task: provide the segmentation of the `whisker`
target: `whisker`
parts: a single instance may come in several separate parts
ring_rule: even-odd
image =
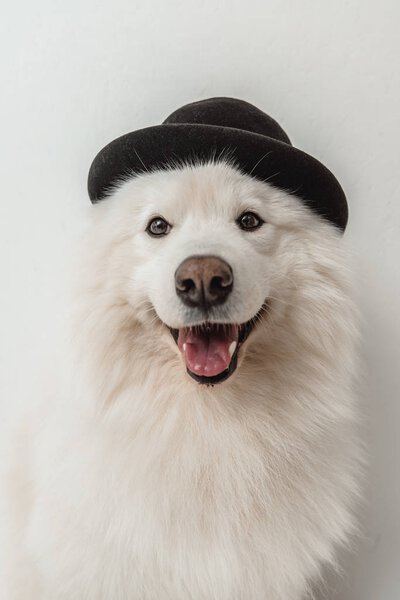
[[[141,158],[139,154],[135,148],[133,148],[133,150],[137,157],[141,163],[143,167],[146,172],[149,172],[148,168],[146,166]]]
[[[251,176],[254,171],[257,167],[266,157],[272,153],[272,151],[269,151],[263,155],[256,163],[251,170],[249,174]]]

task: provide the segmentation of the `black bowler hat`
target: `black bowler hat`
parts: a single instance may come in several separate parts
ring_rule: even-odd
[[[242,100],[221,97],[204,100],[185,105],[174,112],[160,125],[152,126],[123,135],[107,145],[97,154],[90,168],[88,179],[88,190],[91,201],[95,203],[109,196],[115,185],[128,176],[159,169],[170,169],[179,164],[228,157],[242,172],[293,194],[314,211],[341,229],[345,229],[348,217],[348,209],[344,192],[334,175],[316,159],[293,146],[286,134],[276,121],[254,106]]]

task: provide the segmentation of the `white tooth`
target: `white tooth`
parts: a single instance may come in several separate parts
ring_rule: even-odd
[[[184,352],[186,352],[186,343],[184,343],[182,347]]]
[[[237,343],[236,341],[232,341],[229,347],[229,353],[231,357],[232,357],[236,349]]]

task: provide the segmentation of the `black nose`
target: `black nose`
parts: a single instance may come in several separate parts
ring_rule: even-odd
[[[231,267],[223,260],[217,257],[211,256],[193,256],[182,262],[175,274],[175,282],[176,292],[185,305],[192,307],[197,307],[205,309],[224,303],[231,292],[233,287],[233,275]]]

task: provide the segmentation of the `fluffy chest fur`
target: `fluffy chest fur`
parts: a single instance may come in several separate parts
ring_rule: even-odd
[[[67,422],[63,411],[47,423],[38,454],[37,504],[33,512],[29,543],[33,549],[40,547],[39,567],[46,584],[46,598],[169,598],[173,599],[298,598],[317,571],[319,563],[332,560],[334,545],[342,541],[352,524],[346,501],[353,494],[351,426],[339,417],[335,421],[329,407],[339,390],[326,390],[320,380],[325,413],[310,421],[306,406],[319,391],[308,384],[306,373],[292,367],[281,383],[275,375],[258,377],[254,386],[236,386],[234,399],[230,392],[194,387],[170,389],[171,365],[159,360],[157,385],[142,386],[121,396],[105,415],[85,414],[80,406]],[[255,376],[259,367],[255,356],[253,365],[249,360],[249,375]],[[65,432],[55,442],[54,431]]]

